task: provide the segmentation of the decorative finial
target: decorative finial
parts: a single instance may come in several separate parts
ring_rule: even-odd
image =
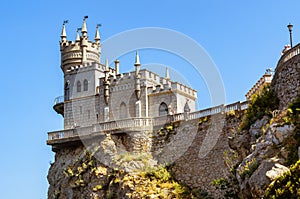
[[[167,66],[166,68],[165,79],[168,80],[170,79],[169,75],[169,71]]]
[[[133,65],[138,66],[142,65],[140,63],[140,59],[138,53],[138,51],[136,51],[135,64]]]

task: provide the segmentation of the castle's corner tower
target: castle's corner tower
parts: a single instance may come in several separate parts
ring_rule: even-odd
[[[66,130],[77,126],[88,126],[97,122],[99,115],[99,103],[97,98],[98,90],[100,83],[99,79],[105,76],[106,70],[107,70],[104,65],[100,64],[101,44],[100,42],[99,25],[96,26],[94,41],[89,40],[87,24],[87,16],[85,16],[81,27],[77,29],[75,41],[67,41],[66,26],[68,21],[64,21],[62,28],[60,45],[61,59],[61,68],[64,74],[64,126]]]

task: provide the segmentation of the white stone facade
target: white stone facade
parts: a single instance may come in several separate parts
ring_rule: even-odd
[[[169,75],[166,69],[166,78],[162,77],[146,69],[140,70],[139,56],[136,53],[135,71],[119,74],[119,63],[116,59],[115,68],[110,68],[107,63],[104,65],[100,64],[100,57],[101,47],[99,33],[96,29],[95,42],[89,41],[87,37],[86,21],[84,20],[81,32],[81,37],[77,32],[77,37],[75,42],[68,41],[64,24],[63,27],[60,44],[61,50],[61,67],[64,73],[64,128],[68,129],[76,127],[83,127],[105,122],[130,118],[152,118],[167,114],[170,109],[175,113],[184,113],[184,107],[187,102],[191,112],[194,112],[196,108],[197,91],[189,87],[169,79]]]

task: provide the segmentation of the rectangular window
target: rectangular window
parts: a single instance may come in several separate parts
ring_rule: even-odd
[[[137,118],[141,117],[141,105],[140,101],[137,101],[136,104],[136,116]]]
[[[109,121],[109,107],[105,107],[104,110],[104,121],[107,122]]]

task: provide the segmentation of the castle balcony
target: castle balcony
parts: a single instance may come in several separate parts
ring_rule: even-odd
[[[53,108],[57,113],[62,115],[64,118],[64,96],[60,96],[56,98],[55,97]]]
[[[119,120],[98,123],[91,126],[85,127],[78,127],[71,129],[62,130],[58,131],[48,132],[48,137],[47,144],[52,146],[54,151],[57,148],[64,146],[71,145],[75,143],[80,143],[84,139],[92,139],[98,136],[104,136],[108,133],[113,134],[137,132],[146,131],[150,132],[168,123],[168,115],[152,118],[130,118]],[[231,111],[240,110],[240,111],[248,109],[248,101],[241,102],[239,101],[228,105],[221,105],[205,109],[190,113],[180,113],[174,115],[174,122],[179,122],[185,120],[191,120],[213,115],[218,114],[222,114]]]
[[[153,131],[153,126],[161,125],[166,124],[167,116],[163,116],[165,117],[160,117],[160,120],[156,120],[153,124],[153,120],[149,118],[131,118],[120,120],[106,122],[95,124],[91,126],[85,127],[76,127],[72,129],[61,130],[59,131],[48,132],[48,136],[47,145],[51,145],[55,148],[81,142],[81,140],[85,140],[92,139],[96,137],[106,135],[106,133],[115,134],[127,132],[149,131]]]

